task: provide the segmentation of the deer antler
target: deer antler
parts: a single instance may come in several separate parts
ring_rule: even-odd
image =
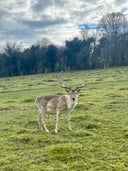
[[[86,86],[87,85],[87,81],[88,75],[87,73],[84,81],[81,85],[79,85],[77,86],[75,90],[75,91],[79,92],[81,89],[82,88]]]
[[[71,89],[71,87],[69,87],[65,86],[62,80],[62,75],[63,71],[60,72],[60,78],[59,76],[60,80],[60,86],[65,89],[65,90],[69,92]]]

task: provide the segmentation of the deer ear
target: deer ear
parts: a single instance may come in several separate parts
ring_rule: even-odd
[[[71,93],[71,90],[70,89],[66,89],[64,90],[68,93]]]
[[[79,93],[81,89],[77,89],[76,92],[77,93]]]

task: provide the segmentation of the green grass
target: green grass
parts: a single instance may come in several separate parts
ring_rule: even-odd
[[[54,134],[55,122],[55,115],[51,114],[49,119],[47,119],[47,126],[51,132],[49,134],[39,130],[37,121],[38,117],[38,111],[35,106],[34,100],[38,96],[49,94],[65,93],[63,89],[59,87],[58,78],[58,73],[43,75],[38,75],[3,78],[0,79],[0,170],[4,171],[79,171],[128,171],[128,67],[123,67],[121,68],[116,68],[112,69],[87,71],[89,75],[87,87],[82,90],[79,95],[78,104],[77,108],[71,113],[71,122],[73,131],[68,130],[68,128],[65,114],[62,114],[59,126],[59,134]],[[66,85],[73,85],[74,88],[79,83],[81,83],[84,77],[85,71],[81,71],[79,72],[72,72],[64,73],[64,81]]]

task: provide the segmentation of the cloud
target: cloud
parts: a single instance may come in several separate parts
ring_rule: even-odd
[[[121,5],[127,3],[127,0],[115,0],[114,3],[115,1],[115,5]]]
[[[52,0],[46,0],[48,1],[41,0],[37,0],[35,3],[31,4],[31,6],[33,10],[39,12],[37,11],[42,11],[46,9],[48,7],[52,5]]]
[[[62,18],[50,19],[52,18],[46,17],[44,19],[40,20],[24,20],[21,22],[25,25],[26,25],[31,28],[38,28],[51,27],[55,25],[61,24],[65,23],[65,20]]]
[[[104,0],[64,0],[25,0],[27,1],[19,0],[10,0],[6,1],[2,0],[0,2],[0,34],[1,42],[0,47],[8,41],[21,41],[26,47],[34,43],[38,40],[44,38],[42,37],[47,37],[57,44],[63,44],[65,40],[70,39],[74,37],[79,35],[79,31],[80,27],[83,27],[88,25],[95,26],[103,15],[112,12],[123,12],[127,15],[128,9],[127,0],[110,0],[112,1]]]

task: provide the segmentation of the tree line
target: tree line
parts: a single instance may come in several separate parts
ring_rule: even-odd
[[[76,37],[71,40],[65,40],[65,46],[61,47],[56,46],[47,40],[45,39],[30,47],[22,50],[22,46],[16,42],[7,42],[4,53],[0,53],[0,77],[11,76],[23,75],[43,73],[52,72],[57,72],[63,70],[67,71],[72,70],[79,70],[90,69],[103,68],[123,66],[128,66],[128,22],[125,15],[119,12],[115,13],[111,13],[106,15],[102,17],[97,25],[97,30],[86,30],[88,29],[81,30],[81,37]]]

